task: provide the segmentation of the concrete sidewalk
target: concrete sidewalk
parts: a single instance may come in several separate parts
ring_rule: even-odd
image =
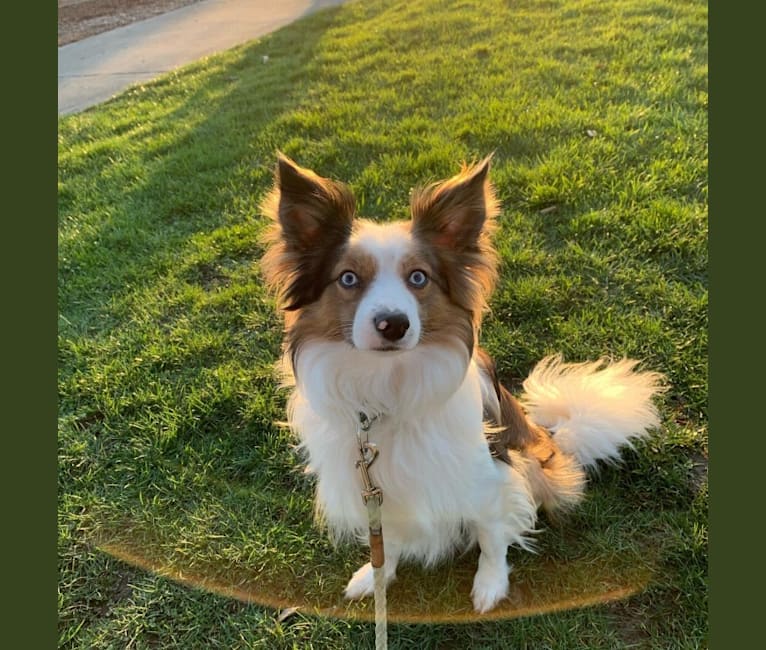
[[[58,48],[58,114],[63,115],[78,112],[108,99],[136,83],[148,81],[167,72],[211,54],[225,50],[273,31],[305,15],[322,8],[342,4],[342,0],[205,0],[198,3],[84,39]]]

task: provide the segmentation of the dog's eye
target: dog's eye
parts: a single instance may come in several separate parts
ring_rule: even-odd
[[[353,288],[359,285],[360,280],[357,275],[353,271],[347,270],[342,272],[338,279],[339,284],[345,288]]]
[[[411,272],[408,278],[408,281],[410,285],[416,288],[421,288],[425,286],[428,282],[428,277],[424,271],[418,269]]]

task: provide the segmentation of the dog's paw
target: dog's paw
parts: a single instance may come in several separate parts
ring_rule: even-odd
[[[346,587],[344,594],[347,599],[352,600],[359,600],[373,594],[374,588],[374,583],[373,568],[369,562],[357,570],[353,575]]]
[[[503,599],[508,595],[509,585],[507,574],[501,571],[483,571],[479,569],[475,576],[471,594],[474,608],[477,613],[484,613],[491,610]]]

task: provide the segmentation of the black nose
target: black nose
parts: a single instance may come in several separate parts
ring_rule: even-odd
[[[377,331],[388,341],[398,341],[404,336],[410,325],[408,318],[403,312],[383,312],[378,314],[374,318],[374,324]]]

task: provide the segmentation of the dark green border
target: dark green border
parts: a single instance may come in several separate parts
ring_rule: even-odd
[[[710,648],[749,648],[762,644],[764,540],[762,530],[763,496],[766,491],[766,433],[761,425],[765,383],[763,374],[764,320],[761,315],[764,298],[764,219],[765,159],[763,116],[762,79],[764,7],[758,5],[741,5],[719,1],[710,7],[710,220],[710,394],[709,398],[710,434]]]
[[[4,6],[2,50],[3,72],[3,202],[2,273],[3,377],[3,511],[3,639],[5,647],[50,648],[57,647],[56,614],[56,411],[56,171],[57,103],[53,92],[56,73],[57,14],[54,3],[16,3]]]

